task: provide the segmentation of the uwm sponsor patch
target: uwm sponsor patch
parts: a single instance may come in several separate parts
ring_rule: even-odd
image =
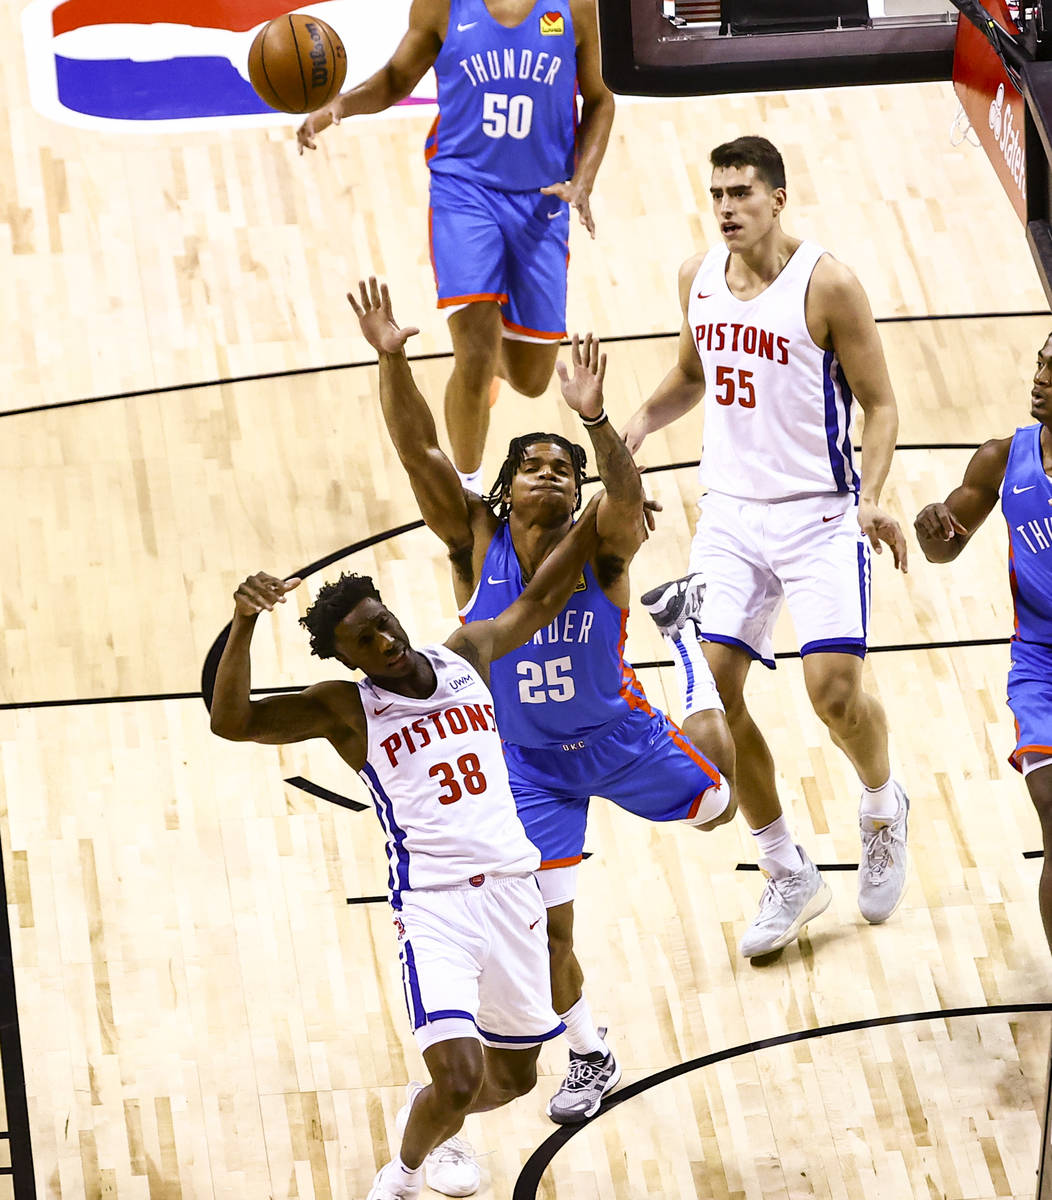
[[[546,12],[540,16],[540,34],[547,36],[554,36],[563,35],[565,31],[565,25],[563,13],[555,12]]]

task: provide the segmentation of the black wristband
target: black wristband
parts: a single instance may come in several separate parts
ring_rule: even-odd
[[[610,420],[604,409],[599,416],[592,418],[586,418],[582,414],[580,418],[584,427],[591,428],[596,427]]]

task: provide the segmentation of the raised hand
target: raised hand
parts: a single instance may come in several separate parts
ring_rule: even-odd
[[[568,203],[578,211],[580,222],[585,226],[593,240],[595,236],[595,226],[590,207],[590,190],[582,184],[571,180],[540,188],[540,193],[547,195],[553,195]]]
[[[419,333],[418,327],[399,328],[393,316],[387,284],[378,284],[375,277],[369,277],[368,281],[359,281],[360,300],[356,300],[352,292],[347,292],[347,299],[358,318],[362,333],[371,346],[379,353],[396,354],[400,352],[409,338]]]
[[[573,369],[572,378],[564,362],[557,361],[556,365],[563,397],[569,407],[586,419],[598,418],[603,410],[603,382],[606,366],[606,354],[599,351],[599,340],[589,332],[582,343],[578,334],[573,335],[571,353]]]
[[[239,615],[248,616],[256,615],[264,610],[271,611],[276,603],[285,603],[285,594],[300,585],[301,581],[297,576],[284,581],[262,571],[246,578],[234,592],[235,610]]]
[[[892,550],[895,567],[907,574],[907,545],[904,533],[899,523],[871,502],[863,500],[859,504],[858,517],[859,525],[864,535],[868,538],[873,549],[878,554],[882,552],[882,543],[886,543]]]

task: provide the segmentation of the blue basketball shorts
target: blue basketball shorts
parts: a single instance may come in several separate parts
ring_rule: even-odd
[[[1018,770],[1023,770],[1023,755],[1030,754],[1041,756],[1052,754],[1052,648],[1038,643],[1013,640],[1011,644],[1011,664],[1009,669],[1007,693],[1008,703],[1015,719],[1016,733],[1016,745],[1008,761]]]
[[[722,781],[718,770],[663,713],[646,707],[632,710],[622,721],[595,739],[575,740],[562,745],[533,748],[505,743],[504,750],[517,811],[528,836],[541,852],[541,870],[571,866],[581,861],[590,796],[599,796],[644,819],[659,822],[693,819],[707,790]]]
[[[569,204],[538,192],[502,192],[456,176],[431,173],[429,235],[439,308],[457,308],[473,302],[491,300],[500,303],[505,336],[518,340],[554,342],[565,337],[569,224]]]

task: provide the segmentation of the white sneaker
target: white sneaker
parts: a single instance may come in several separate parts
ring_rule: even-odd
[[[366,1200],[417,1200],[421,1193],[421,1187],[419,1180],[415,1183],[407,1181],[401,1171],[395,1172],[392,1163],[387,1163],[377,1174]],[[402,1175],[401,1180],[396,1177]]]
[[[888,821],[860,815],[860,828],[862,849],[858,877],[858,900],[860,912],[869,923],[876,924],[886,921],[896,910],[904,898],[908,866],[907,833],[909,798],[897,781],[894,785],[899,804],[898,811],[895,817]]]
[[[796,938],[809,920],[825,911],[831,901],[831,891],[802,847],[797,847],[804,864],[800,870],[777,878],[770,874],[771,860],[761,859],[760,866],[769,877],[761,899],[758,915],[747,929],[740,945],[741,955],[750,958],[767,954],[783,947]]]
[[[455,1136],[443,1142],[428,1154],[423,1164],[424,1180],[432,1190],[451,1197],[465,1197],[474,1194],[480,1186],[481,1176],[473,1147],[463,1139]],[[403,1133],[408,1122],[411,1106],[425,1085],[416,1081],[412,1081],[406,1086],[407,1100],[396,1116],[396,1128],[400,1137]]]
[[[678,642],[687,621],[698,621],[705,589],[705,583],[699,574],[695,573],[665,583],[643,594],[640,599],[643,606],[649,613],[661,633]]]

